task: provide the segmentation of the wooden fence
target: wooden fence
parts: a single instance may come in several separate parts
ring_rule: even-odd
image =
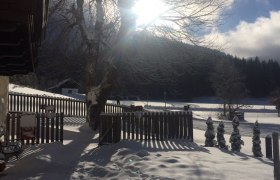
[[[280,180],[280,167],[279,152],[279,137],[278,133],[274,132],[272,133],[273,147],[273,153],[274,169],[274,179],[276,180]]]
[[[47,117],[45,113],[37,113],[36,116],[36,124],[35,139],[31,140],[32,141],[27,140],[23,140],[22,143],[25,144],[42,144],[57,141],[63,142],[63,117],[64,117],[63,113],[56,113],[54,117]],[[21,119],[22,113],[8,113],[7,117],[6,126],[6,132],[7,130],[6,138],[9,142],[10,141],[22,140],[20,134],[20,129]]]
[[[187,139],[193,142],[193,123],[192,112],[137,112],[133,113],[129,113],[107,114],[105,113],[101,115],[101,121],[99,141],[100,144],[117,143],[122,139],[127,140],[154,140],[181,139]]]
[[[86,117],[87,113],[86,103],[85,101],[69,98],[61,98],[45,96],[34,95],[20,94],[10,93],[9,96],[9,111],[12,112],[28,112],[41,113],[45,113],[45,111],[44,107],[49,106],[54,106],[55,108],[55,112],[58,113],[64,113],[64,116]],[[127,106],[121,105],[110,104],[106,104],[104,111],[104,112],[109,113],[120,113],[133,111],[136,108],[140,109],[139,108],[138,106],[134,107]]]

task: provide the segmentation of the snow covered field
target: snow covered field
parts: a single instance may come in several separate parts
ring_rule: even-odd
[[[253,105],[251,104],[247,107],[242,109],[245,113],[245,122],[254,123],[257,119],[259,123],[268,124],[280,124],[280,117],[278,117],[277,112],[275,106],[269,104],[267,100],[257,101],[258,100],[253,101],[252,99],[247,101],[252,103],[254,102],[258,105]],[[185,105],[190,105],[190,110],[192,110],[195,118],[204,119],[206,120],[209,116],[212,117],[213,120],[220,121],[217,117],[218,113],[222,112],[221,104],[219,104],[207,103],[207,99],[204,99],[205,103],[201,103],[202,99],[201,101],[197,103],[177,102],[167,102],[166,104],[167,110],[182,110]],[[126,105],[144,106],[147,109],[154,111],[162,110],[166,107],[164,102],[146,101],[129,101],[125,100],[127,101],[121,101],[121,104]],[[110,103],[117,103],[114,101],[107,101]]]
[[[27,147],[19,160],[13,160],[8,163],[8,167],[0,176],[0,180],[29,179],[117,179],[204,179],[229,179],[264,180],[273,179],[273,162],[265,157],[261,158],[256,158],[252,156],[252,138],[248,136],[242,136],[245,144],[240,153],[221,150],[215,147],[203,147],[205,139],[203,131],[194,129],[194,143],[182,140],[158,141],[121,141],[120,143],[98,147],[98,134],[94,134],[85,122],[85,120],[80,118],[66,119],[64,137],[64,144],[56,143]],[[252,112],[245,112],[245,118],[247,122],[254,122],[257,120],[262,123],[279,124],[280,120],[277,116],[274,106],[262,105],[258,104],[252,108],[256,110]],[[193,103],[191,107],[196,118],[207,118],[210,114],[213,118],[219,107],[219,104],[197,103]],[[182,108],[186,103],[177,103],[169,102],[166,106],[172,109],[178,107]],[[120,101],[125,104],[144,105],[148,102],[140,101]],[[149,105],[155,106],[155,110],[166,105],[161,102],[149,102]],[[265,155],[264,139],[262,137],[262,151]],[[225,138],[229,146],[229,135],[225,134]],[[25,89],[25,93],[34,92]],[[47,94],[43,91],[37,93]]]

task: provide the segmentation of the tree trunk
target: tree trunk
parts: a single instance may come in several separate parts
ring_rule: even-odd
[[[87,97],[88,117],[89,125],[93,130],[97,130],[99,128],[100,122],[100,114],[105,111],[104,110],[105,105],[108,97],[114,85],[114,78],[116,75],[116,69],[112,64],[108,69],[108,70],[103,80],[98,86],[93,88],[88,92]]]
[[[131,32],[131,28],[134,28],[135,24],[135,17],[130,15],[132,7],[134,3],[134,0],[118,0],[118,6],[120,11],[121,19],[121,25],[114,46],[108,54],[106,59],[108,63],[108,69],[101,83],[96,87],[91,87],[87,95],[87,99],[88,117],[89,125],[95,130],[99,129],[100,119],[100,115],[104,108],[108,97],[114,85],[117,75],[117,68],[119,61],[124,57],[123,55],[125,52],[127,40],[129,37],[129,33]],[[100,52],[98,47],[96,52]],[[90,80],[95,77],[90,76]],[[101,36],[101,30],[99,34]],[[100,2],[102,0],[97,0]]]

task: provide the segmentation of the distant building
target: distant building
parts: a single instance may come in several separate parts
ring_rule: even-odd
[[[74,93],[74,95],[79,93],[79,89],[81,88],[79,83],[78,83],[74,80],[70,78],[68,78],[49,88],[48,87],[48,91],[50,91],[54,93],[57,93],[69,96],[72,96]]]

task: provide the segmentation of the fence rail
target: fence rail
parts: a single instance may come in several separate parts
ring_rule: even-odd
[[[85,101],[69,98],[62,98],[46,96],[36,95],[19,94],[15,93],[9,93],[9,111],[12,112],[25,112],[44,113],[46,112],[44,108],[44,107],[49,106],[54,106],[55,108],[55,112],[58,113],[64,113],[64,116],[69,116],[86,117],[87,113],[86,103]],[[133,111],[138,106],[134,107],[133,107],[121,105],[110,104],[106,104],[105,107],[104,112],[109,113],[120,113]]]
[[[36,127],[35,136],[36,136],[30,143],[30,140],[22,140],[21,137],[20,126],[22,113],[8,113],[7,117],[6,126],[6,140],[11,141],[21,140],[23,144],[42,144],[57,141],[63,142],[63,113],[56,113],[54,117],[48,118],[45,113],[37,113],[36,116]]]
[[[137,112],[133,113],[129,113],[107,114],[105,113],[101,115],[101,122],[99,143],[102,144],[114,143],[118,142],[122,139],[127,140],[158,140],[177,139],[187,139],[191,141],[193,140],[193,123],[192,112]]]

